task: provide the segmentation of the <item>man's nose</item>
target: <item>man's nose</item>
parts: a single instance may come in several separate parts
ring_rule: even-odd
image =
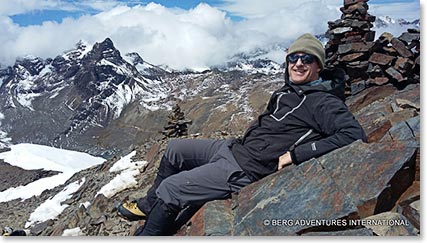
[[[301,58],[298,58],[297,63],[296,61],[296,65],[300,66],[305,64],[303,63]]]

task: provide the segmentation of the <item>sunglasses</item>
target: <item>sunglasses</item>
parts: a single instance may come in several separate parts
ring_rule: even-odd
[[[312,55],[308,54],[296,54],[294,53],[287,56],[287,60],[288,62],[293,64],[297,62],[299,58],[302,62],[304,64],[312,64],[315,60],[316,62],[316,57]]]

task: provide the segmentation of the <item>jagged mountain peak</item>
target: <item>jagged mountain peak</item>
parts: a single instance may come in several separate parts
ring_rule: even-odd
[[[99,61],[103,59],[107,59],[106,60],[115,62],[123,60],[119,50],[116,49],[111,39],[110,38],[106,38],[103,42],[98,43],[98,42],[94,44],[93,48],[83,57],[84,61]]]

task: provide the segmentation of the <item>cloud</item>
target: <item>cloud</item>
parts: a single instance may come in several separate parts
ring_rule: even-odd
[[[0,31],[5,34],[0,37],[1,44],[0,51],[0,63],[8,65],[12,64],[17,56],[29,54],[44,58],[53,57],[74,46],[81,38],[91,44],[101,41],[107,37],[111,38],[120,51],[124,53],[136,51],[147,61],[157,64],[164,64],[177,69],[201,69],[221,64],[236,54],[289,43],[293,39],[303,32],[324,33],[327,27],[326,21],[337,17],[330,14],[330,10],[318,0],[312,4],[302,3],[294,8],[299,11],[288,13],[286,8],[277,9],[264,16],[252,17],[242,21],[234,22],[227,16],[226,12],[205,4],[200,4],[193,9],[187,10],[166,8],[158,4],[151,3],[145,6],[119,6],[92,16],[84,16],[77,19],[65,19],[60,23],[46,21],[42,25],[22,27],[13,23],[9,17],[0,17]]]
[[[272,50],[264,56],[280,63],[283,62],[284,49],[298,36],[303,33],[323,34],[327,29],[327,21],[338,19],[341,14],[338,9],[343,0],[306,0],[292,1],[270,0],[269,4],[256,0],[226,0],[222,5],[215,7],[203,3],[192,9],[167,8],[161,5],[152,3],[130,7],[124,5],[118,1],[104,1],[108,4],[95,5],[101,1],[75,1],[80,4],[87,3],[83,7],[100,9],[99,13],[95,15],[86,15],[77,19],[67,18],[60,23],[49,21],[44,22],[40,25],[22,27],[17,25],[6,15],[0,16],[0,64],[5,65],[10,65],[14,63],[16,57],[30,54],[44,58],[53,57],[67,50],[72,49],[79,40],[84,40],[90,44],[102,41],[109,36],[123,54],[130,52],[138,52],[145,60],[154,64],[164,64],[176,69],[202,69],[222,64],[237,54],[244,52],[255,52],[260,49]],[[61,3],[62,8],[78,6],[64,1],[42,0],[29,0],[21,2],[29,2],[26,9],[35,8],[30,2],[36,2],[45,3],[38,6],[54,7],[54,3]],[[242,21],[232,21],[227,13],[243,17]],[[23,8],[21,3],[21,12]]]

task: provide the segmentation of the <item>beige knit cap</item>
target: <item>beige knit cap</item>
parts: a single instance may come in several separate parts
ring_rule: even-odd
[[[317,57],[319,66],[322,71],[324,69],[325,61],[325,51],[323,46],[321,42],[316,38],[312,35],[308,33],[306,33],[296,39],[294,43],[289,47],[287,55],[294,53],[301,52],[313,55]]]

